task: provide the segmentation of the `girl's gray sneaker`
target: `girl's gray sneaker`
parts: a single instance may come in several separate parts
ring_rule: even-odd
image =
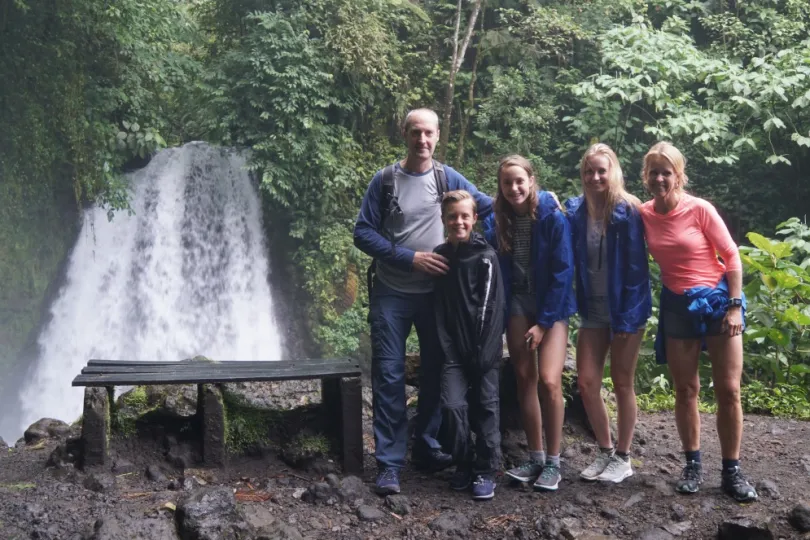
[[[536,480],[532,486],[536,489],[550,491],[556,491],[561,480],[560,467],[550,463],[546,463],[540,475]]]
[[[528,460],[522,464],[505,472],[505,474],[515,480],[526,483],[530,482],[537,478],[541,473],[543,469],[543,464],[533,460]]]

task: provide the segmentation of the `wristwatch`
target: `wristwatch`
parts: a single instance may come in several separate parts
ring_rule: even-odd
[[[740,298],[729,298],[728,301],[728,306],[729,308],[736,307],[741,307],[742,305],[742,299]]]

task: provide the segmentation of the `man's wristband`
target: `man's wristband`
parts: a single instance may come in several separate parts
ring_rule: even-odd
[[[728,302],[727,307],[730,308],[738,307],[742,307],[742,299],[740,298],[733,298],[733,297],[728,299]]]

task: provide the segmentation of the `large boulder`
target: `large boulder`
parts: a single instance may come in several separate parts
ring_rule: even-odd
[[[24,437],[26,444],[33,444],[43,439],[64,436],[68,434],[70,430],[70,426],[63,421],[49,418],[42,418],[28,427],[24,433]]]
[[[201,489],[192,493],[180,501],[177,506],[176,517],[177,527],[183,540],[238,540],[247,536],[251,528],[237,508],[233,492],[229,487],[212,487]]]

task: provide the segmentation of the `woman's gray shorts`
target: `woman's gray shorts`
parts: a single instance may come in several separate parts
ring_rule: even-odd
[[[606,328],[610,328],[610,317],[608,300],[606,296],[588,298],[588,311],[587,316],[583,316],[581,321],[580,328],[602,329]]]
[[[534,320],[536,313],[536,299],[534,294],[512,294],[510,301],[510,316],[524,316]]]

